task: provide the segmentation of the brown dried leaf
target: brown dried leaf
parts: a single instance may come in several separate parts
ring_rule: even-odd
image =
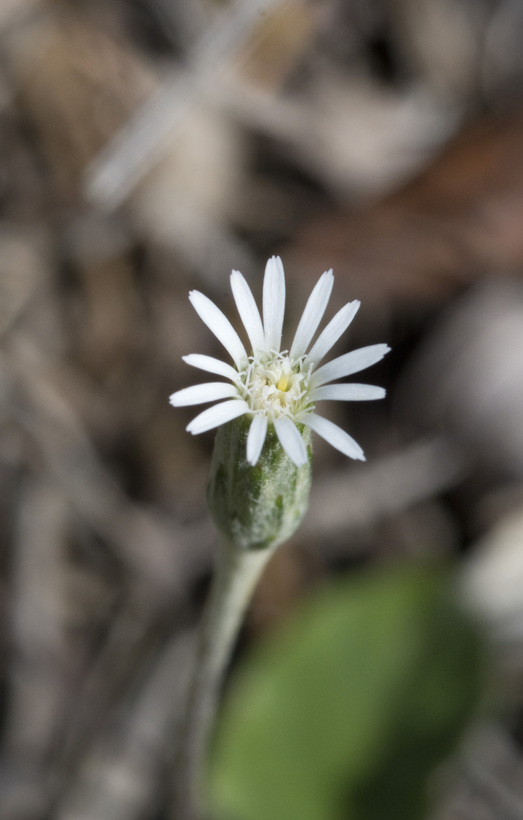
[[[519,115],[509,119],[484,123],[463,132],[425,172],[406,187],[373,206],[358,213],[347,209],[334,211],[313,221],[300,230],[285,251],[286,259],[312,281],[319,271],[331,265],[342,280],[342,292],[347,298],[360,297],[376,304],[433,302],[447,298],[487,269],[492,273],[523,265],[523,119]]]

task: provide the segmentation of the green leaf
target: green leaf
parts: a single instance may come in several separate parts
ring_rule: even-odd
[[[482,656],[475,631],[453,602],[448,577],[439,570],[404,568],[342,580],[324,589],[304,604],[288,625],[252,653],[240,669],[228,693],[215,743],[210,782],[212,816],[233,820],[381,820],[420,820],[426,808],[427,778],[436,765],[452,752],[478,698]]]

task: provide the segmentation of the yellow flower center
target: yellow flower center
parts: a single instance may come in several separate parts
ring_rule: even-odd
[[[264,414],[273,419],[285,414],[293,419],[300,413],[312,406],[308,397],[309,389],[309,368],[303,370],[303,361],[299,359],[291,361],[285,354],[281,354],[276,357],[258,358],[254,357],[243,375],[243,383],[240,388],[240,396],[246,400],[252,412]]]
[[[287,371],[281,374],[281,375],[277,384],[277,389],[282,392],[286,392],[289,388],[290,384],[290,375]]]

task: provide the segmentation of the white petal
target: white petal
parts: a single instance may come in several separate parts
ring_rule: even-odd
[[[190,354],[182,357],[183,361],[190,365],[208,372],[228,378],[234,381],[238,378],[238,372],[232,366],[213,357],[201,354]]]
[[[237,271],[233,271],[231,275],[231,286],[236,305],[252,346],[253,354],[257,350],[261,350],[265,348],[265,337],[260,314],[253,295],[250,288],[242,274]]]
[[[267,416],[255,415],[251,423],[247,439],[246,456],[248,462],[254,467],[257,463],[265,441],[268,421]]]
[[[176,392],[170,396],[170,403],[176,407],[195,405],[227,398],[231,398],[237,395],[237,389],[235,385],[215,382],[204,383],[186,388]]]
[[[281,416],[274,421],[275,429],[279,440],[284,450],[297,467],[300,467],[307,462],[307,452],[305,444],[295,424],[287,416]]]
[[[285,305],[285,283],[283,266],[280,258],[272,256],[267,263],[265,272],[263,290],[263,314],[266,349],[279,352],[281,347],[281,339]]]
[[[311,396],[311,401],[327,400],[358,401],[375,400],[385,398],[386,392],[384,388],[378,386],[350,383],[352,384],[338,384],[323,386],[312,391]]]
[[[312,375],[312,383],[314,387],[318,387],[331,381],[351,375],[364,369],[374,364],[382,359],[391,348],[385,344],[378,344],[357,349],[341,356],[322,366]]]
[[[202,320],[209,328],[228,351],[239,370],[246,366],[248,359],[245,349],[238,335],[227,318],[219,308],[207,297],[198,291],[191,291],[189,295],[189,299]]]
[[[186,430],[194,435],[202,433],[217,427],[242,415],[249,410],[247,403],[242,400],[234,399],[213,406],[207,409],[194,418],[187,427]]]
[[[334,280],[332,269],[322,275],[313,290],[309,298],[302,316],[298,325],[289,355],[296,358],[304,354],[308,347],[317,329],[326,309],[331,293]]]
[[[332,446],[353,459],[365,461],[365,457],[361,448],[356,441],[337,425],[329,420],[314,414],[307,414],[302,417],[301,421],[327,441]]]
[[[338,312],[329,323],[322,332],[308,355],[308,359],[315,364],[319,363],[334,345],[349,326],[357,312],[360,306],[360,301],[355,300],[352,302],[348,303],[342,308]]]

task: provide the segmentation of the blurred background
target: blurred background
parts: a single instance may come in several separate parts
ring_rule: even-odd
[[[188,436],[185,427],[197,410],[170,408],[169,394],[200,379],[180,358],[191,351],[223,357],[218,344],[187,303],[188,289],[204,290],[233,319],[235,315],[228,279],[232,267],[243,271],[258,297],[267,257],[282,255],[288,292],[285,338],[290,339],[312,286],[323,271],[333,267],[336,279],[329,316],[350,299],[361,298],[363,307],[337,351],[387,341],[393,352],[363,380],[388,387],[386,401],[325,408],[364,447],[367,464],[352,463],[316,438],[311,508],[303,528],[274,559],[256,595],[240,644],[248,647],[279,628],[295,606],[332,577],[359,572],[363,566],[444,561],[454,566],[461,596],[480,618],[493,650],[499,708],[470,742],[469,763],[439,799],[437,820],[523,819],[523,111],[523,4],[514,0],[3,0],[0,10],[0,507],[2,632],[0,806],[1,820],[133,820],[163,817],[165,784],[176,712],[213,563],[215,536],[204,502],[214,435]]]

